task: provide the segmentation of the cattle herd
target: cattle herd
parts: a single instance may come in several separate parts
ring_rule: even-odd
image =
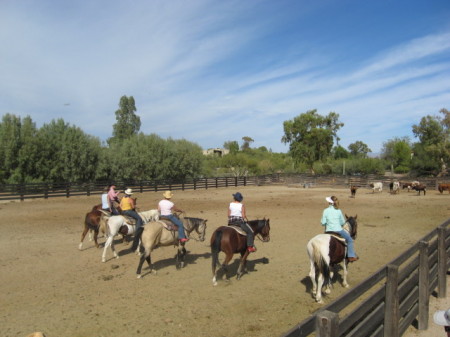
[[[412,190],[417,191],[420,196],[421,192],[426,195],[427,186],[417,181],[407,182],[393,181],[389,183],[390,194],[396,194],[400,193],[400,189],[405,189],[409,192]],[[383,188],[383,182],[374,182],[369,184],[370,188],[372,189],[372,193],[378,192],[382,192]],[[450,183],[438,183],[438,189],[441,194],[445,191],[449,191],[450,195]],[[350,185],[351,197],[355,198],[357,189],[361,187],[357,185]]]

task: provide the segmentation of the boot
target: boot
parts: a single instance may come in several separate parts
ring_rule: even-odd
[[[144,230],[144,227],[139,227],[141,228],[138,228],[134,236],[133,243],[131,249],[132,251],[136,251],[139,245],[139,242],[142,234]]]

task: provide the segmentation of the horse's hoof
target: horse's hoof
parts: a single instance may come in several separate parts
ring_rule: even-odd
[[[344,284],[343,287],[348,288],[349,286],[349,284]]]
[[[142,275],[141,274],[137,274],[137,279],[141,279],[142,277]]]
[[[80,243],[78,247],[79,250],[82,250],[82,243]]]
[[[114,257],[117,259],[119,259],[119,256],[117,255]]]
[[[217,286],[219,284],[217,282],[213,282],[213,286]]]
[[[331,292],[331,290],[330,289],[326,289],[323,291],[327,294],[330,294]]]
[[[106,259],[102,258],[102,262],[105,263],[106,261]]]

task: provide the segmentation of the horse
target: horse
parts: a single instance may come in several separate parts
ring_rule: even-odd
[[[83,231],[81,235],[81,239],[78,249],[82,250],[83,241],[87,233],[89,232],[89,238],[92,242],[92,232],[96,248],[100,248],[97,240],[99,231],[106,233],[106,220],[109,216],[106,212],[101,210],[101,204],[99,205],[95,205],[90,212],[86,213],[84,223],[84,227]]]
[[[349,287],[347,280],[347,266],[349,262],[346,256],[346,246],[345,241],[342,237],[337,238],[334,234],[330,233],[315,235],[307,244],[307,250],[310,261],[310,271],[309,276],[312,282],[312,293],[317,303],[323,303],[322,298],[322,288],[325,284],[325,293],[329,294],[331,290],[331,283],[333,276],[333,267],[344,261],[343,268],[344,272],[343,277],[343,287]],[[348,231],[352,238],[356,240],[357,230],[357,214],[353,217],[349,217],[345,214],[346,220],[344,230]]]
[[[393,181],[395,182],[390,182],[389,186],[390,188],[390,192],[391,194],[395,194],[400,193],[400,183],[397,181]]]
[[[220,270],[222,270],[227,274],[227,266],[235,253],[240,253],[241,257],[239,266],[237,272],[237,279],[239,280],[246,271],[246,264],[249,253],[247,249],[246,237],[243,231],[238,232],[233,226],[221,226],[214,231],[211,237],[210,244],[211,242],[213,285],[217,286],[217,275]],[[270,220],[265,218],[261,220],[252,220],[248,222],[254,233],[255,237],[259,237],[261,241],[266,242],[270,241]],[[216,272],[216,267],[219,262],[218,256],[220,251],[224,252],[226,256],[224,261],[218,270]],[[226,274],[226,279],[229,279]]]
[[[126,217],[122,215],[116,215],[108,218],[106,222],[106,236],[107,238],[104,247],[102,255],[102,262],[106,262],[106,253],[109,246],[114,256],[117,260],[119,257],[115,250],[114,245],[114,237],[120,233],[125,237],[135,233],[135,220],[130,217]],[[157,210],[148,210],[150,211],[138,212],[142,219],[144,224],[145,224],[151,221],[155,221],[155,219],[159,219],[159,214]],[[138,253],[138,250],[135,251]]]
[[[140,258],[136,273],[138,279],[142,277],[141,273],[144,261],[147,261],[151,273],[156,274],[156,271],[152,265],[151,257],[151,253],[156,247],[173,245],[178,248],[176,258],[176,268],[180,269],[184,267],[184,257],[186,254],[185,243],[180,243],[178,239],[178,231],[170,220],[151,221],[144,226],[144,230],[141,236],[141,245],[144,249],[144,252]],[[184,217],[180,219],[183,223],[186,235],[189,239],[191,232],[196,231],[199,236],[198,241],[204,241],[205,237],[207,220],[199,218],[188,217]]]
[[[450,184],[440,183],[438,185],[438,189],[441,195],[445,190],[449,191],[449,195],[450,193]]]
[[[426,195],[426,185],[422,184],[419,184],[414,186],[413,185],[412,189],[418,191],[418,192],[419,197],[422,190],[423,192],[423,194]]]
[[[360,187],[358,186],[352,185],[350,186],[351,196],[353,198],[355,198],[357,189]]]

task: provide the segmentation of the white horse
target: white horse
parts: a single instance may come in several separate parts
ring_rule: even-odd
[[[347,251],[344,238],[338,238],[332,234],[319,234],[312,238],[307,245],[307,250],[310,260],[310,271],[309,275],[312,282],[312,293],[318,303],[323,303],[322,298],[322,287],[325,285],[324,293],[329,294],[331,291],[331,283],[333,276],[333,267],[338,264],[344,261],[343,268],[344,271],[342,284],[345,288],[349,286],[347,282],[347,270],[348,260],[346,256]],[[353,217],[349,217],[346,215],[347,222],[344,226],[344,230],[348,231],[352,238],[355,239],[357,232],[357,216]]]
[[[117,260],[119,257],[115,250],[114,245],[114,237],[120,233],[123,235],[130,235],[135,233],[135,221],[125,217],[121,215],[111,216],[106,222],[106,240],[103,251],[102,256],[102,262],[106,262],[106,253],[109,246],[114,256]],[[137,213],[141,216],[144,224],[145,224],[151,221],[159,221],[159,214],[158,210],[154,209],[147,211]],[[136,251],[136,253],[139,253],[139,247]]]

